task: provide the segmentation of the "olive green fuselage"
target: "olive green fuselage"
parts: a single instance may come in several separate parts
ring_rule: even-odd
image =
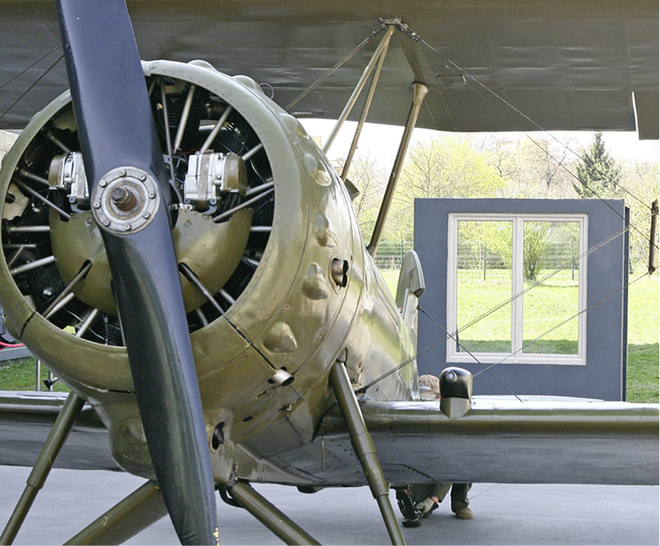
[[[178,260],[198,273],[202,283],[218,295],[235,280],[241,261],[255,268],[247,282],[231,295],[217,318],[199,311],[207,300],[197,287],[181,274],[186,310],[201,317],[191,335],[215,478],[226,483],[232,472],[244,479],[304,484],[304,479],[283,468],[278,456],[312,441],[325,413],[336,403],[328,382],[329,369],[336,360],[344,360],[352,385],[357,389],[413,357],[413,345],[385,282],[366,251],[345,185],[296,119],[266,98],[255,83],[243,77],[231,78],[202,63],[183,64],[157,61],[143,64],[149,82],[168,82],[168,94],[183,93],[193,85],[206,91],[206,107],[219,103],[241,119],[233,124],[245,133],[250,127],[252,156],[242,152],[246,162],[266,183],[273,182],[273,212],[267,223],[256,219],[258,205],[234,211],[229,220],[219,222],[201,205],[180,206],[172,218]],[[21,188],[30,181],[19,173],[23,168],[40,177],[52,158],[38,144],[47,131],[76,134],[67,93],[36,115],[4,160],[0,180],[2,195],[12,194],[12,207],[3,199],[3,258],[0,264],[0,298],[11,329],[57,376],[94,406],[109,429],[113,455],[123,469],[148,477],[153,476],[124,346],[80,335],[82,321],[45,318],[49,302],[29,290],[35,283],[11,263],[15,246],[32,240],[19,238],[8,226],[27,226],[30,194]],[[88,211],[72,207],[68,219],[52,209],[48,215],[49,230],[36,244],[51,248],[55,263],[47,265],[68,285],[88,260],[92,263],[89,274],[72,288],[75,298],[112,323],[114,305],[106,259],[98,231]],[[416,367],[414,360],[369,389],[371,399],[409,400],[416,397]],[[255,237],[265,241],[257,250],[249,250]],[[281,369],[289,379],[282,382],[276,375]],[[262,176],[267,164],[271,178]],[[49,196],[64,190],[51,188]]]

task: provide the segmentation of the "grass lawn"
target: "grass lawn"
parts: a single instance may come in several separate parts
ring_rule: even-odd
[[[658,274],[637,281],[629,287],[627,397],[629,402],[659,402],[659,291]],[[471,351],[504,351],[510,342],[502,339],[502,332],[509,333],[510,304],[466,330],[461,340]],[[546,292],[538,301],[552,302],[545,307],[532,307],[536,311],[534,330],[539,334],[556,325],[557,321],[552,319],[551,309],[560,309],[560,315],[567,317],[573,314],[570,303],[561,303],[562,296],[570,300],[575,289],[570,282],[552,278],[552,284],[534,289]],[[476,282],[469,291],[469,297],[465,299],[464,319],[459,318],[459,324],[465,324],[510,298],[510,287],[494,281],[491,285]],[[529,352],[546,352],[550,346],[560,353],[574,352],[576,336],[575,321],[569,321],[526,349]],[[381,272],[394,294],[399,271],[389,270]]]
[[[7,361],[0,364],[0,390],[35,390],[36,382],[36,366],[34,357],[20,359]],[[46,367],[42,365],[40,377],[40,390],[47,390],[43,382],[44,380],[48,379],[48,371]],[[58,391],[68,391],[69,389],[59,381],[53,384],[53,390]]]
[[[629,291],[628,363],[627,376],[627,400],[633,402],[659,402],[659,304],[658,275],[638,281],[631,285]],[[507,343],[500,339],[504,326],[497,326],[497,322],[506,321],[509,310],[505,308],[472,326],[461,341],[465,341],[471,349],[483,350],[505,347]],[[0,390],[33,390],[35,386],[35,364],[33,358],[0,363]],[[472,296],[468,317],[476,318],[507,298],[506,292],[492,288],[476,286]],[[571,352],[574,345],[572,328],[559,328],[538,343],[537,349],[529,352],[544,352],[552,346],[559,352]],[[396,288],[398,271],[387,270],[382,273],[394,294]],[[540,324],[535,327],[540,333],[553,326],[551,313],[544,318],[539,314]],[[43,389],[43,379],[47,379],[47,370],[42,366],[41,388]],[[55,383],[54,390],[67,390],[63,384]],[[570,295],[572,288],[567,286],[564,292]]]

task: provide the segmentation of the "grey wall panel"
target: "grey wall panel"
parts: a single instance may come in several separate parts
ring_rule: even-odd
[[[446,329],[447,283],[447,242],[448,214],[453,213],[566,214],[586,214],[588,218],[588,248],[593,248],[601,242],[618,233],[623,234],[589,254],[587,269],[587,306],[586,365],[540,364],[523,364],[503,363],[495,366],[488,372],[482,370],[490,365],[460,364],[475,375],[474,394],[510,394],[559,395],[621,400],[625,399],[625,358],[626,344],[624,290],[627,255],[623,233],[625,224],[625,206],[623,200],[450,199],[417,199],[415,205],[415,248],[420,257],[426,280],[427,288],[420,301],[420,307]],[[420,374],[427,373],[439,374],[447,365],[444,331],[424,314],[420,312],[418,348],[421,354],[418,360]]]

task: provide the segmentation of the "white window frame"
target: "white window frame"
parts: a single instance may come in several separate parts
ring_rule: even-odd
[[[548,214],[480,213],[449,213],[447,238],[448,250],[447,279],[447,331],[453,336],[457,329],[457,299],[458,275],[457,262],[458,240],[458,221],[509,221],[513,223],[512,278],[512,295],[521,293],[524,289],[523,276],[523,229],[525,221],[548,222],[579,222],[578,287],[578,347],[577,354],[522,353],[523,319],[523,297],[515,298],[512,303],[511,331],[512,353],[471,353],[457,351],[456,343],[448,338],[447,345],[447,363],[475,363],[475,357],[480,363],[582,365],[586,365],[587,299],[587,260],[588,238],[588,216],[584,214]]]

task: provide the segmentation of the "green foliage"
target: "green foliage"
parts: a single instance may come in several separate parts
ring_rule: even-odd
[[[11,360],[4,362],[0,362],[0,390],[35,390],[36,378],[36,365],[34,357],[28,357],[21,359]],[[43,381],[48,378],[48,371],[46,367],[42,365],[40,377],[40,386],[41,390],[46,390]],[[57,381],[53,386],[53,390],[65,392],[69,390],[66,386]]]
[[[352,162],[348,178],[361,192],[353,202],[353,206],[361,228],[363,238],[367,243],[371,236],[378,214],[387,180],[385,172],[373,157],[368,156],[356,159]],[[337,172],[341,172],[344,163],[343,159],[336,162],[335,167]]]
[[[608,197],[614,197],[618,194],[621,171],[615,162],[606,151],[602,133],[597,132],[589,149],[581,152],[581,163],[576,164],[576,175],[579,181],[573,183],[575,190],[579,196],[584,198],[597,197],[603,198]]]
[[[632,227],[629,232],[630,242],[630,260],[633,271],[636,275],[641,273],[647,269],[650,242],[651,206],[652,201],[659,198],[660,190],[660,182],[659,163],[655,162],[629,162],[624,164],[622,170],[622,181],[621,185],[625,187],[627,191],[625,195],[626,204],[630,209],[630,222]]]
[[[498,174],[496,170],[488,160],[487,154],[478,150],[476,138],[470,136],[454,135],[445,135],[416,143],[410,149],[402,171],[385,232],[384,238],[409,240],[413,240],[414,199],[425,197],[495,197],[507,192],[508,182]]]

